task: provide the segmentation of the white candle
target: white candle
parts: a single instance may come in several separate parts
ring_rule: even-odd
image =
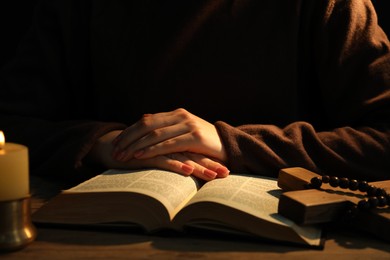
[[[0,201],[6,201],[24,198],[29,196],[29,181],[28,158],[28,151],[27,147],[19,144],[11,143],[6,143],[5,140],[4,133],[0,130]]]

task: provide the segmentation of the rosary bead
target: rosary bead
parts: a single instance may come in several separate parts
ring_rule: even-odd
[[[379,196],[377,197],[378,199],[378,206],[380,207],[384,207],[386,206],[388,202],[386,197],[384,196]]]
[[[316,189],[319,189],[321,187],[322,183],[322,181],[320,177],[313,177],[311,180],[311,186]]]
[[[370,197],[369,197],[368,201],[370,208],[374,208],[378,207],[379,201],[377,197],[373,196],[372,196]]]
[[[339,185],[339,178],[335,176],[332,176],[330,179],[329,184],[333,187],[338,187]]]
[[[375,196],[376,194],[377,188],[371,185],[368,185],[367,191],[367,195],[370,196]]]
[[[344,177],[339,179],[339,184],[340,188],[347,189],[349,186],[349,179]]]
[[[330,179],[330,176],[329,175],[326,175],[322,176],[322,182],[325,183],[329,183]]]
[[[358,189],[359,185],[358,181],[353,179],[354,180],[350,180],[349,183],[349,189],[353,191],[356,191]]]
[[[377,188],[375,196],[376,194],[377,197],[381,196],[385,196],[386,195],[386,191],[382,188]]]
[[[365,181],[359,181],[359,191],[364,192],[366,192],[368,187],[368,183]]]

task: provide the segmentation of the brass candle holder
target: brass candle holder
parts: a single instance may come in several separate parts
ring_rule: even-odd
[[[7,251],[13,251],[21,249],[29,244],[35,240],[37,233],[36,229],[32,223],[31,218],[31,204],[30,197],[20,199],[5,201],[0,201],[0,251],[4,252]]]

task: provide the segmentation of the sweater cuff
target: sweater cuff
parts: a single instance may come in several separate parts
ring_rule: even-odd
[[[74,165],[75,169],[79,169],[83,167],[83,161],[84,159],[91,150],[97,139],[109,132],[117,130],[122,130],[128,127],[124,124],[116,123],[99,123],[94,127],[93,127],[85,140],[80,146],[79,152],[76,156]]]
[[[241,168],[242,163],[240,163],[242,159],[242,153],[238,143],[237,136],[235,133],[236,129],[228,124],[222,121],[218,121],[214,124],[216,128],[224,146],[227,156],[227,160],[226,165],[231,171],[246,172],[244,171],[246,170]]]

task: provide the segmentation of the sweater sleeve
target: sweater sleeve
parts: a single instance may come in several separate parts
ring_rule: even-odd
[[[302,26],[310,27],[304,41],[309,41],[311,54],[308,62],[314,81],[309,82],[310,87],[318,88],[315,92],[319,95],[316,101],[322,105],[322,112],[316,120],[327,122],[325,126],[318,127],[311,122],[293,122],[287,126],[263,125],[249,125],[233,127],[223,122],[217,122],[216,126],[227,149],[229,160],[228,165],[232,171],[277,175],[279,169],[286,167],[303,167],[322,174],[336,175],[360,179],[375,180],[390,179],[390,171],[390,44],[382,29],[378,26],[375,11],[370,1],[308,1],[310,6],[306,8],[307,13]]]
[[[94,169],[83,164],[83,159],[89,151],[97,138],[110,131],[125,128],[125,124],[113,122],[103,122],[93,117],[92,93],[89,89],[88,62],[88,1],[41,1],[36,8],[31,29],[19,46],[18,53],[13,61],[2,68],[0,78],[1,99],[0,104],[0,130],[4,131],[7,141],[24,144],[29,148],[30,166],[30,174],[38,174],[67,181],[78,181],[94,173]]]
[[[29,157],[31,174],[43,176],[49,178],[71,183],[82,181],[98,173],[103,170],[93,165],[89,165],[83,162],[84,158],[90,150],[97,139],[106,133],[111,131],[125,128],[126,126],[120,123],[85,120],[65,121],[53,121],[41,119],[34,117],[10,116],[0,115],[0,128],[5,132],[7,142],[14,142],[26,145],[29,150]]]

